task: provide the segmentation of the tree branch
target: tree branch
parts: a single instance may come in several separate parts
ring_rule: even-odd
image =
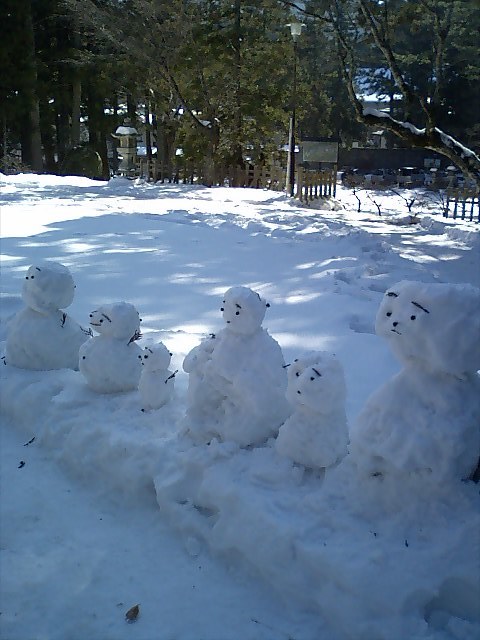
[[[383,37],[381,33],[375,17],[370,8],[364,0],[359,0],[360,9],[364,17],[367,21],[372,35],[376,44],[382,53],[393,76],[395,83],[407,102],[405,111],[407,116],[411,113],[412,106],[419,103],[421,107],[428,119],[430,119],[430,113],[424,102],[412,89],[406,81],[391,47],[390,43]]]

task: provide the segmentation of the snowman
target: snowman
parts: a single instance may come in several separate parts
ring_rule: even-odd
[[[402,281],[387,290],[379,308],[376,320],[376,333],[387,341],[393,352],[402,363],[403,369],[368,399],[352,430],[350,450],[359,468],[372,475],[391,473],[421,474],[440,480],[468,478],[474,471],[480,452],[480,378],[477,372],[480,366],[480,290],[470,285],[436,283],[432,284]]]
[[[173,372],[168,369],[172,355],[161,341],[157,345],[145,347],[140,357],[142,365],[141,375],[138,387],[142,403],[142,411],[146,411],[154,409],[158,409],[168,402],[172,397],[174,389],[174,378],[177,371]]]
[[[78,369],[78,355],[80,346],[89,338],[89,332],[84,330],[63,310],[71,304],[74,297],[75,285],[69,269],[60,263],[48,261],[29,266],[23,285],[22,298],[26,305],[9,323],[6,345],[6,363],[23,369],[50,370],[65,368]]]
[[[134,306],[126,302],[118,302],[104,305],[90,314],[90,325],[99,335],[90,339],[82,345],[79,354],[79,367],[89,387],[100,393],[110,393],[134,390],[138,387],[142,366],[142,349],[134,342],[141,337],[139,328],[141,322],[138,312]]]
[[[225,293],[221,309],[226,326],[218,334],[209,336],[186,356],[182,367],[189,375],[185,424],[187,432],[193,440],[199,443],[209,441],[214,437],[235,442],[242,447],[263,443],[268,437],[277,434],[279,427],[289,414],[289,408],[285,397],[286,379],[283,356],[279,345],[261,325],[268,305],[257,293],[246,287],[232,287]]]
[[[335,355],[325,352],[313,352],[295,361],[288,367],[288,384],[286,396],[293,408],[293,413],[280,428],[275,447],[279,454],[309,468],[318,469],[330,467],[340,461],[347,454],[348,432],[345,408],[346,390],[343,368]]]

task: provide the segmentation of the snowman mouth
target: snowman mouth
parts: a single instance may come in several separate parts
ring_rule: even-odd
[[[399,335],[402,335],[401,332],[400,332],[396,329],[391,329],[391,331]]]
[[[90,325],[95,326],[101,326],[101,324],[99,323],[90,322]]]

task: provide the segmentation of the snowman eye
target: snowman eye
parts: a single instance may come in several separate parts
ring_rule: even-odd
[[[410,318],[412,321],[416,319],[416,316],[414,315],[413,314]]]
[[[312,377],[310,377],[311,382],[312,381],[315,379],[312,375]]]
[[[223,313],[224,309],[223,306],[222,308],[221,306],[220,311],[222,311]]]
[[[236,313],[237,316],[241,314],[240,313],[238,310]]]
[[[392,312],[387,312],[386,315],[388,317],[390,317],[392,314]]]
[[[142,356],[140,355],[137,356],[139,357],[137,358],[142,359]]]
[[[148,357],[150,356],[146,355],[145,354],[144,359],[148,359]]]
[[[298,377],[300,376],[300,372],[297,371],[295,374],[297,378]]]

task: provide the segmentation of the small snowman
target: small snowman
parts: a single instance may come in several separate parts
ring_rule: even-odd
[[[158,409],[164,405],[171,399],[174,389],[174,379],[177,371],[173,372],[168,369],[172,355],[164,344],[161,342],[153,346],[149,346],[145,347],[141,356],[142,368],[141,375],[138,387],[142,403],[142,411],[145,411]]]
[[[348,432],[345,408],[346,390],[343,368],[335,355],[325,352],[312,352],[294,361],[288,368],[288,377],[287,398],[293,408],[293,413],[280,428],[275,447],[278,453],[308,468],[316,469],[327,468],[339,462],[347,454]]]
[[[403,369],[369,397],[352,430],[350,452],[360,469],[375,476],[391,473],[421,474],[442,482],[449,479],[467,479],[474,471],[480,455],[480,378],[477,372],[480,368],[480,290],[470,285],[402,281],[391,287],[385,294],[378,311],[376,321],[376,333],[387,341],[393,352],[402,363]]]
[[[100,393],[113,393],[134,390],[138,387],[142,366],[142,350],[135,342],[141,337],[140,330],[140,320],[138,312],[132,304],[123,301],[104,305],[90,314],[90,325],[99,335],[90,339],[82,345],[79,354],[79,367],[89,387]]]
[[[182,367],[189,375],[185,424],[187,432],[197,442],[207,442],[214,437],[235,442],[242,447],[263,443],[268,437],[277,434],[279,427],[288,415],[289,409],[285,396],[286,384],[286,374],[283,356],[279,345],[261,325],[268,305],[257,293],[246,287],[231,287],[225,294],[221,309],[226,326],[217,335],[212,334],[186,356]]]
[[[74,298],[75,284],[68,268],[60,263],[48,261],[33,265],[28,269],[23,286],[22,297],[26,305],[9,323],[6,345],[6,363],[23,369],[50,370],[65,368],[78,369],[78,355],[80,346],[89,338],[90,332],[83,329],[63,310],[71,304]]]

